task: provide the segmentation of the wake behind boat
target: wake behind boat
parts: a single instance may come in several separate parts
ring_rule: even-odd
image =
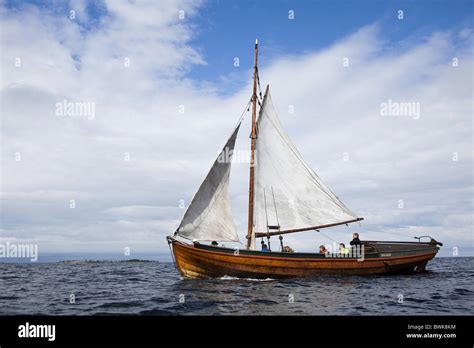
[[[325,274],[337,274],[360,275],[424,271],[427,262],[435,256],[442,244],[430,237],[429,242],[422,242],[420,237],[417,242],[400,242],[366,241],[358,243],[343,253],[309,253],[295,252],[283,244],[283,235],[297,232],[314,231],[364,220],[354,213],[328,188],[305,162],[284,131],[274,108],[268,85],[261,100],[257,97],[258,73],[258,42],[255,43],[252,107],[251,154],[249,184],[248,223],[246,249],[234,249],[216,245],[208,245],[201,242],[239,242],[231,211],[228,191],[233,150],[242,119],[238,123],[191,202],[176,232],[167,238],[172,250],[175,263],[182,276],[188,278],[203,278],[229,276],[251,278],[270,278],[303,277]],[[266,251],[255,250],[256,238],[266,238],[270,249]],[[272,236],[279,236],[280,252],[271,251],[271,240]],[[190,244],[179,240],[178,237],[194,241]],[[261,106],[257,119],[257,103]]]

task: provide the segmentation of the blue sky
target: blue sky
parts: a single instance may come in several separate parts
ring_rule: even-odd
[[[0,95],[4,112],[2,136],[2,222],[0,240],[36,242],[43,251],[112,252],[130,245],[134,251],[169,253],[164,238],[175,230],[183,213],[179,201],[189,202],[249,98],[254,38],[260,42],[260,73],[262,85],[269,83],[281,121],[297,148],[326,184],[357,214],[366,218],[358,231],[370,239],[401,238],[412,239],[414,235],[432,234],[445,243],[444,254],[450,255],[453,247],[460,247],[462,257],[474,250],[472,204],[472,81],[473,1],[163,1],[68,1],[0,1],[2,72]],[[231,178],[232,209],[240,235],[245,231],[248,167],[235,164]],[[420,118],[383,117],[379,106],[389,100],[417,102],[422,106]],[[96,103],[95,118],[55,116],[55,105],[64,100]],[[303,234],[289,240],[296,250],[324,242],[313,235]],[[248,147],[248,123],[244,123],[236,146]],[[352,230],[336,229],[326,233],[344,242]],[[342,67],[341,59],[349,56],[350,68]],[[70,8],[77,12],[74,21],[68,18]],[[397,10],[404,10],[404,20],[397,19]],[[185,20],[178,20],[179,10],[185,10]],[[69,207],[71,198],[78,202],[75,210]],[[288,20],[289,10],[294,10],[295,20]],[[240,58],[240,67],[234,67],[234,57]],[[400,198],[405,202],[403,209],[396,207]],[[131,161],[123,161],[124,153],[130,153]],[[295,114],[286,111],[294,106]],[[22,161],[14,160],[19,152]]]
[[[261,49],[260,64],[267,64],[283,55],[297,55],[322,49],[328,46],[364,26],[379,22],[388,45],[397,47],[413,41],[417,42],[434,31],[455,30],[473,23],[473,1],[340,1],[284,1],[280,0],[272,1],[267,0],[255,1],[244,0],[242,1],[208,1],[194,20],[197,30],[197,36],[193,41],[200,49],[208,64],[194,67],[188,76],[200,80],[219,81],[220,76],[233,73],[236,69],[233,65],[234,57],[239,57],[241,69],[250,69],[253,63],[252,45],[256,37],[260,40]],[[399,10],[404,10],[404,18],[401,22],[396,16]],[[294,10],[295,20],[288,20],[289,10]],[[246,83],[247,75],[242,83]]]

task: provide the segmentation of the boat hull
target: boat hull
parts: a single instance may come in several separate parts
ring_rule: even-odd
[[[427,262],[435,256],[439,248],[427,244],[416,248],[404,247],[408,250],[397,251],[386,253],[371,253],[364,259],[333,257],[324,257],[324,255],[299,253],[287,254],[278,252],[272,253],[237,250],[227,248],[192,245],[181,242],[173,238],[169,238],[172,248],[176,265],[182,276],[186,278],[215,278],[225,276],[244,278],[275,278],[308,277],[324,274],[337,275],[370,275],[394,273],[405,273],[417,271],[424,271]]]

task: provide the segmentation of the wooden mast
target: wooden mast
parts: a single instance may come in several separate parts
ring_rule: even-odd
[[[258,53],[258,40],[256,40],[255,45],[254,61],[253,84],[252,107],[252,114],[251,141],[251,157],[250,166],[249,189],[248,221],[247,244],[247,249],[250,249],[251,245],[252,235],[253,230],[254,210],[254,154],[255,150],[256,128],[256,115],[257,93],[257,75]]]

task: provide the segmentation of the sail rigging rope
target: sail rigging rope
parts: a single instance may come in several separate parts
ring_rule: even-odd
[[[277,209],[275,197],[273,189],[273,186],[271,187],[273,199],[275,212],[277,223],[278,228],[280,229],[280,224],[279,222]],[[267,223],[268,225],[268,222]]]
[[[263,190],[264,198],[265,208],[266,224],[267,228],[267,232],[269,232],[268,224],[268,220],[267,207],[266,200],[265,187]],[[262,239],[263,241],[263,238]]]
[[[233,130],[231,134],[233,134],[233,132],[241,122],[242,121],[243,121],[245,113],[249,111],[249,108],[252,101],[252,96],[249,101],[246,105],[237,122],[233,129]]]
[[[328,236],[324,234],[318,230],[315,230],[323,236],[331,240],[336,243],[339,243],[337,241]]]
[[[259,93],[260,99],[261,100],[263,99],[262,94],[261,86],[260,84],[260,80],[259,76],[258,67],[256,67],[256,71],[257,81]]]
[[[173,251],[171,247],[171,243],[168,239],[168,245],[172,256],[174,267],[175,265],[176,270],[178,270],[178,269],[174,255]]]

